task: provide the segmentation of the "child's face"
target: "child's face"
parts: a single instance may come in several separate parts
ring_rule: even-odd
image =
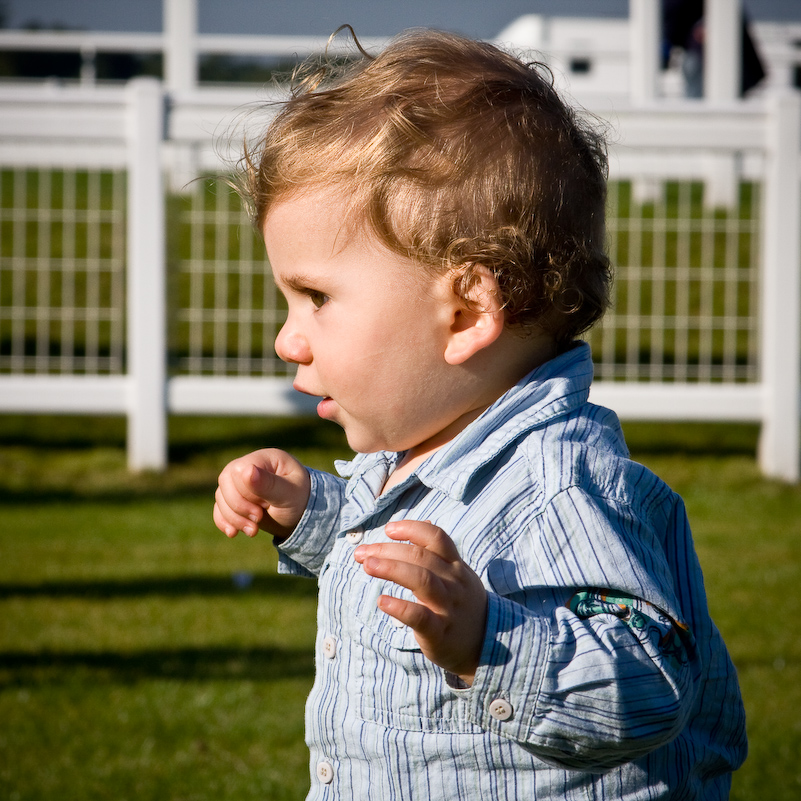
[[[343,426],[352,449],[361,452],[409,450],[439,435],[465,412],[459,387],[464,371],[447,363],[444,354],[454,318],[460,307],[447,276],[433,276],[409,260],[384,248],[373,235],[348,225],[342,190],[313,190],[278,202],[267,216],[264,228],[265,242],[275,280],[288,302],[288,317],[275,342],[279,358],[298,365],[295,389],[321,398],[317,414]]]

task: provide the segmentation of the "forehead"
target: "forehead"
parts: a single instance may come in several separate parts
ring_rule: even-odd
[[[337,267],[352,238],[343,222],[344,209],[336,196],[331,193],[304,191],[283,198],[274,203],[266,216],[263,227],[264,240],[274,279],[282,292],[301,291],[305,288],[320,288],[322,280],[327,284],[338,275]]]
[[[341,246],[346,242],[361,234],[363,226],[359,224],[354,204],[342,187],[313,187],[302,189],[277,199],[271,206],[264,219],[263,232],[267,242],[288,237],[292,239],[307,238],[310,234],[330,240],[332,244]]]
[[[292,289],[302,286],[317,288],[325,281],[325,288],[359,284],[364,291],[379,291],[383,287],[393,291],[418,293],[433,280],[431,274],[407,256],[396,253],[381,242],[357,212],[352,199],[339,187],[322,189],[317,188],[295,193],[275,202],[266,216],[263,229],[265,243],[274,277],[282,289]]]
[[[264,241],[276,279],[282,283],[295,283],[294,277],[320,275],[333,270],[341,273],[344,268],[372,265],[373,271],[380,267],[399,266],[399,262],[409,261],[389,251],[358,219],[351,201],[340,187],[307,189],[287,196],[274,203],[264,221]]]

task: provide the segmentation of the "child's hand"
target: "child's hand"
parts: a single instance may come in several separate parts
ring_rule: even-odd
[[[240,529],[252,538],[260,528],[282,539],[290,535],[304,513],[310,494],[310,479],[307,469],[293,457],[284,451],[273,449],[263,449],[244,456],[229,463],[219,476],[219,485],[215,495],[213,518],[217,527],[229,537],[234,537]]]
[[[393,582],[410,590],[419,603],[383,595],[377,600],[380,609],[413,629],[423,654],[434,663],[471,685],[478,665],[485,633],[487,593],[478,576],[461,558],[452,540],[442,530],[429,522],[415,521],[398,521],[387,524],[385,529],[387,536],[399,542],[362,545],[356,549],[354,556],[369,575]]]

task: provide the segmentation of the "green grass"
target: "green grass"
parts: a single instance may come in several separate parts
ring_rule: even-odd
[[[349,453],[338,428],[296,420],[172,419],[170,429],[170,467],[165,475],[130,476],[125,469],[124,424],[120,419],[0,417],[0,798],[44,801],[156,799],[300,799],[308,788],[307,755],[303,740],[303,704],[312,679],[315,583],[275,575],[275,556],[267,537],[227,539],[212,526],[210,512],[217,473],[229,458],[266,443],[291,449],[311,464],[329,470],[333,459]],[[713,611],[738,667],[747,709],[752,754],[734,780],[734,801],[792,801],[801,795],[801,640],[795,614],[801,606],[801,490],[761,479],[753,459],[757,431],[748,426],[629,425],[626,430],[633,452],[686,497]],[[250,586],[237,589],[236,577],[250,576]]]

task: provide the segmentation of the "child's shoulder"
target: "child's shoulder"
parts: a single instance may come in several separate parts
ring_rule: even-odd
[[[631,458],[617,415],[607,408],[586,402],[573,409],[571,413],[530,431],[515,444],[515,458],[525,464],[528,475],[526,480],[532,487],[539,487],[540,508],[544,509],[553,499],[565,492],[579,493],[596,499],[600,502],[626,505],[644,514],[653,514],[656,507],[673,508],[678,497],[664,481],[647,467]]]

